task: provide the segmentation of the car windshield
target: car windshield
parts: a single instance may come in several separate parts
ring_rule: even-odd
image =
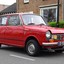
[[[42,17],[37,15],[23,15],[22,17],[25,25],[46,25],[46,24]]]

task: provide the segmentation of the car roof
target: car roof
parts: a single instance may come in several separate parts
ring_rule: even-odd
[[[5,16],[16,15],[33,15],[35,14],[23,13],[9,13],[11,14],[6,14],[0,15],[1,16]]]

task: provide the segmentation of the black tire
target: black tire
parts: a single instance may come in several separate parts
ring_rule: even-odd
[[[29,40],[26,45],[26,50],[27,54],[31,56],[35,56],[39,54],[40,50],[40,48],[37,41],[35,40]],[[33,46],[32,47],[32,48],[29,47]],[[29,51],[29,49],[30,49],[30,50]]]

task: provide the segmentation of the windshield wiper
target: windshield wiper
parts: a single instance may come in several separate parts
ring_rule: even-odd
[[[36,25],[34,23],[30,23],[27,25]]]
[[[41,25],[39,26],[45,25],[43,23],[38,25]]]

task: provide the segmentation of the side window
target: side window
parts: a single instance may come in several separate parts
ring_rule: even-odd
[[[8,25],[12,26],[16,26],[20,25],[20,21],[19,16],[10,16],[10,18],[8,20]]]
[[[1,26],[5,26],[7,22],[7,17],[0,17],[0,24]]]

